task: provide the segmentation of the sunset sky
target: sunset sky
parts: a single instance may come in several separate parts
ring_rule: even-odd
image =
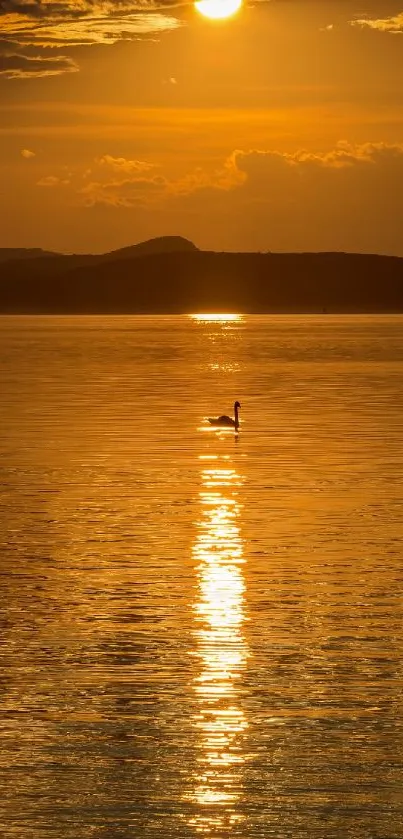
[[[342,250],[403,255],[403,0],[275,0],[245,3],[238,14],[218,23],[200,16],[192,3],[107,0],[0,0],[0,122],[1,210],[0,247],[40,247],[65,251],[106,251],[159,235],[176,234],[188,237],[202,248],[220,250]]]

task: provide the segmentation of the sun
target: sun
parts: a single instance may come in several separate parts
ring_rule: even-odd
[[[241,8],[243,0],[197,0],[194,5],[198,12],[204,16],[211,19],[225,19],[235,14]]]

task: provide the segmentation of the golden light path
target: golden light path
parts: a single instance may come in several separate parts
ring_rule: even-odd
[[[190,318],[198,322],[217,323],[235,322],[242,320],[242,315],[234,313],[201,313],[199,314],[191,314]]]
[[[201,455],[202,464],[200,501],[201,515],[193,551],[197,564],[198,596],[194,607],[195,615],[196,654],[200,661],[200,671],[193,684],[199,709],[194,721],[198,734],[199,755],[191,801],[199,807],[189,823],[199,832],[214,836],[230,835],[231,828],[242,820],[236,805],[241,795],[242,765],[246,759],[242,742],[242,735],[248,725],[240,703],[239,680],[246,663],[248,651],[243,629],[246,618],[244,602],[243,548],[239,525],[240,505],[238,499],[240,477],[232,465],[228,455]]]
[[[242,5],[242,0],[197,0],[194,5],[198,12],[204,16],[211,19],[224,19],[230,17],[239,11]]]

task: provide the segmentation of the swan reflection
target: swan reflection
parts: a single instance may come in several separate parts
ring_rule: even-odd
[[[239,525],[240,505],[238,496],[241,479],[228,457],[210,456],[213,463],[207,464],[203,454],[202,485],[200,493],[201,514],[193,550],[197,565],[198,592],[194,607],[195,618],[196,654],[200,662],[199,672],[193,683],[199,709],[193,720],[198,735],[197,740],[198,755],[191,801],[198,806],[190,822],[197,831],[211,835],[220,835],[242,820],[237,807],[241,794],[242,766],[245,760],[242,738],[248,723],[241,705],[242,689],[240,681],[248,653],[243,630],[246,618],[244,601],[243,548]]]

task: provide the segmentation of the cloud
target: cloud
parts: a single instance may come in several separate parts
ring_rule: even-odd
[[[260,177],[266,173],[271,176],[280,169],[284,172],[300,175],[305,172],[331,169],[336,170],[361,167],[368,167],[386,160],[397,159],[403,163],[403,145],[378,143],[368,143],[355,146],[345,141],[340,141],[335,148],[327,152],[315,153],[300,150],[292,154],[261,150],[241,151],[235,151],[233,157],[235,166],[248,177],[253,174],[257,167]]]
[[[121,13],[129,13],[136,9],[142,10],[174,7],[183,4],[178,0],[57,0],[0,0],[0,14],[19,14],[34,18],[42,18],[52,15],[59,15],[63,16],[70,15],[77,17],[95,12],[99,10],[111,11],[115,10]]]
[[[202,192],[216,195],[242,189],[243,194],[264,201],[271,202],[275,194],[277,202],[305,190],[314,190],[322,183],[330,185],[340,172],[351,170],[353,179],[359,171],[369,174],[372,170],[383,171],[392,161],[403,168],[403,146],[378,143],[370,143],[354,146],[346,142],[339,142],[335,148],[325,152],[315,153],[299,150],[294,153],[282,153],[275,150],[236,150],[216,169],[209,171],[199,168],[178,178],[169,178],[167,174],[155,174],[156,165],[149,162],[129,159],[105,154],[95,160],[96,174],[94,178],[92,170],[83,172],[82,177],[87,180],[92,174],[92,180],[78,190],[86,205],[104,204],[119,207],[166,205],[169,200],[185,198]]]
[[[246,249],[261,250],[342,250],[393,253],[402,253],[401,220],[403,213],[403,144],[367,143],[356,145],[341,141],[334,148],[314,153],[301,149],[289,154],[270,149],[237,149],[214,171],[197,170],[177,180],[166,178],[165,184],[156,197],[157,203],[152,203],[150,197],[144,196],[144,208],[158,208],[165,218],[195,236],[187,226],[193,218],[196,229],[207,230],[210,242],[222,243],[228,241]],[[125,205],[130,211],[130,201]]]
[[[385,173],[392,168],[400,173],[403,183],[403,145],[390,145],[382,143],[368,143],[355,146],[341,140],[335,148],[328,151],[315,153],[299,150],[293,153],[284,153],[274,150],[236,150],[226,159],[221,167],[209,173],[200,169],[175,181],[167,181],[167,196],[183,197],[203,191],[226,193],[236,190],[261,202],[287,202],[293,196],[306,190],[308,196],[310,190],[321,184],[343,183],[349,172],[352,182],[360,172],[366,179],[373,174]]]
[[[166,179],[160,175],[148,178],[142,177],[108,182],[92,181],[80,189],[79,193],[83,199],[85,206],[90,207],[100,204],[130,208],[136,206],[147,206],[159,200],[166,191]]]
[[[28,149],[22,149],[21,152],[21,156],[25,159],[31,159],[35,157],[36,157],[36,153]]]
[[[304,250],[343,250],[402,254],[401,221],[403,213],[403,144],[369,143],[358,145],[341,142],[332,150],[314,154],[299,150],[292,154],[286,154],[271,150],[236,150],[232,156],[233,180],[234,186],[229,193],[218,192],[214,185],[204,193],[197,192],[184,198],[188,213],[195,212],[202,217],[204,212],[213,213],[218,236],[226,237],[226,229],[239,231],[237,234],[247,249]],[[220,217],[227,219],[220,232]]]
[[[61,186],[66,186],[70,184],[70,180],[66,178],[62,179],[56,176],[49,175],[42,178],[36,184],[43,187],[54,188]]]
[[[215,249],[262,250],[337,250],[394,253],[402,254],[401,221],[403,214],[403,144],[367,143],[357,145],[341,142],[334,147],[313,153],[300,149],[289,155],[270,148],[234,150],[218,167],[203,167],[175,179],[165,167],[157,184],[145,184],[152,174],[134,185],[130,179],[108,178],[108,169],[98,171],[100,175],[80,199],[88,207],[98,206],[95,223],[108,232],[113,214],[120,229],[129,240],[134,224],[147,233],[181,230],[189,238],[197,238],[203,247]],[[108,205],[108,212],[102,212],[102,205]]]
[[[50,202],[54,210],[54,217],[79,214],[83,236],[95,235],[101,250],[110,235],[111,215],[116,219],[112,226],[130,239],[136,224],[149,235],[168,230],[181,230],[191,238],[197,237],[203,247],[254,250],[343,250],[403,254],[401,231],[403,212],[403,144],[373,143],[353,144],[343,141],[330,148],[314,152],[300,149],[287,153],[271,148],[237,148],[218,165],[205,166],[192,170],[184,165],[183,174],[174,174],[177,169],[131,156],[126,157],[104,152],[89,166],[86,160],[70,169],[61,167],[38,180],[31,210],[35,218],[45,199],[48,216]]]
[[[152,211],[153,215],[184,223],[193,218],[203,219],[202,227],[211,226],[211,237],[227,238],[234,224],[246,249],[313,250],[335,249],[401,252],[400,220],[403,212],[403,144],[367,143],[356,145],[343,141],[331,149],[314,153],[301,149],[289,154],[272,149],[236,149],[220,165],[210,170],[200,168],[175,178],[150,162],[104,154],[95,160],[90,170],[84,168],[68,180],[66,175],[59,178],[48,176],[39,181],[40,186],[69,189],[74,202],[84,207],[106,206],[125,213],[135,209],[142,213]]]
[[[68,47],[101,44],[111,45],[119,41],[132,40],[174,29],[182,25],[178,19],[163,12],[170,9],[170,3],[155,4],[146,0],[137,0],[133,2],[114,0],[64,0],[57,2],[50,0],[19,2],[15,0],[0,0],[1,38],[5,41],[14,43],[20,46],[49,47]]]
[[[75,61],[69,57],[65,56],[44,57],[39,55],[34,57],[29,56],[18,53],[8,53],[0,54],[0,75],[10,79],[25,79],[54,76],[78,71],[78,67]]]
[[[93,206],[101,204],[119,207],[131,207],[137,205],[141,206],[159,199],[164,193],[166,189],[166,178],[155,173],[156,165],[149,162],[105,154],[95,159],[95,177],[93,168],[85,170],[82,175],[83,179],[89,181],[78,189],[78,193],[86,206]]]
[[[117,158],[107,154],[96,160],[96,163],[101,166],[106,166],[117,172],[130,173],[143,173],[155,168],[155,164],[143,161],[126,159],[122,157]]]
[[[106,204],[117,207],[149,206],[164,205],[171,198],[180,198],[202,190],[211,189],[228,191],[245,181],[246,175],[236,167],[234,155],[230,156],[221,167],[211,173],[198,169],[177,179],[171,179],[164,175],[156,174],[156,165],[149,162],[114,157],[106,154],[94,160],[98,175],[78,191],[86,206],[93,206],[97,204]],[[93,174],[93,170],[85,170],[82,175],[84,180]]]
[[[364,28],[370,28],[377,31],[395,34],[403,33],[403,12],[400,13],[392,17],[377,19],[364,18],[351,21],[350,22],[352,26],[358,26]]]

